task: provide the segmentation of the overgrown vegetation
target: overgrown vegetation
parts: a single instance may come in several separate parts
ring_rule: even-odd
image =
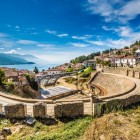
[[[82,72],[78,75],[80,75],[80,77],[85,78],[91,77],[90,76],[93,71],[93,68],[91,67],[89,67],[87,68]]]
[[[38,85],[36,81],[35,82],[35,78],[34,78],[29,75],[25,75],[26,78],[31,88],[35,90],[38,90]]]
[[[42,140],[76,140],[80,139],[80,138],[83,134],[86,129],[92,121],[93,120],[92,117],[85,117],[83,118],[76,119],[72,120],[68,120],[64,119],[62,121],[58,121],[58,124],[53,125],[49,126],[44,124],[44,126],[41,122],[37,122],[34,127],[30,127],[25,125],[15,133],[8,137],[8,140]],[[11,128],[18,127],[18,126],[13,125]]]

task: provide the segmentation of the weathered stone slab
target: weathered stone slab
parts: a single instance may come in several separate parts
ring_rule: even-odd
[[[3,105],[1,103],[0,105],[0,112],[2,112],[2,109]]]
[[[67,117],[73,117],[82,116],[84,113],[84,106],[83,102],[73,102],[69,103],[65,103],[57,104],[54,108],[54,114],[56,118]]]
[[[4,106],[5,114],[7,118],[14,118],[21,119],[26,117],[26,113],[27,109],[26,111],[26,105],[22,104],[11,104]]]
[[[33,116],[37,118],[45,118],[47,114],[47,105],[45,103],[39,102],[41,103],[36,103],[33,107]]]

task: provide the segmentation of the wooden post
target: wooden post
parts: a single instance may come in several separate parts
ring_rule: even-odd
[[[132,77],[135,77],[135,71],[133,69],[132,73]]]
[[[129,74],[129,70],[127,68],[126,72],[126,76],[130,75]]]
[[[140,72],[139,73],[138,72],[139,76],[138,78],[140,79]]]

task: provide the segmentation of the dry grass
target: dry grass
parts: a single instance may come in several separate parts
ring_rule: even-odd
[[[83,140],[102,140],[100,139],[107,140],[140,140],[140,108],[136,108],[138,109],[130,109],[128,110],[115,113],[112,113],[105,115],[102,117],[95,119],[95,120],[85,133],[82,139]]]

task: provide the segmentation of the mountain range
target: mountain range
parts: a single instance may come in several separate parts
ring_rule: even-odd
[[[39,59],[35,57],[35,56],[27,54],[27,55],[14,54],[10,54],[0,53],[0,65],[9,65],[24,64],[35,64],[35,62]]]

